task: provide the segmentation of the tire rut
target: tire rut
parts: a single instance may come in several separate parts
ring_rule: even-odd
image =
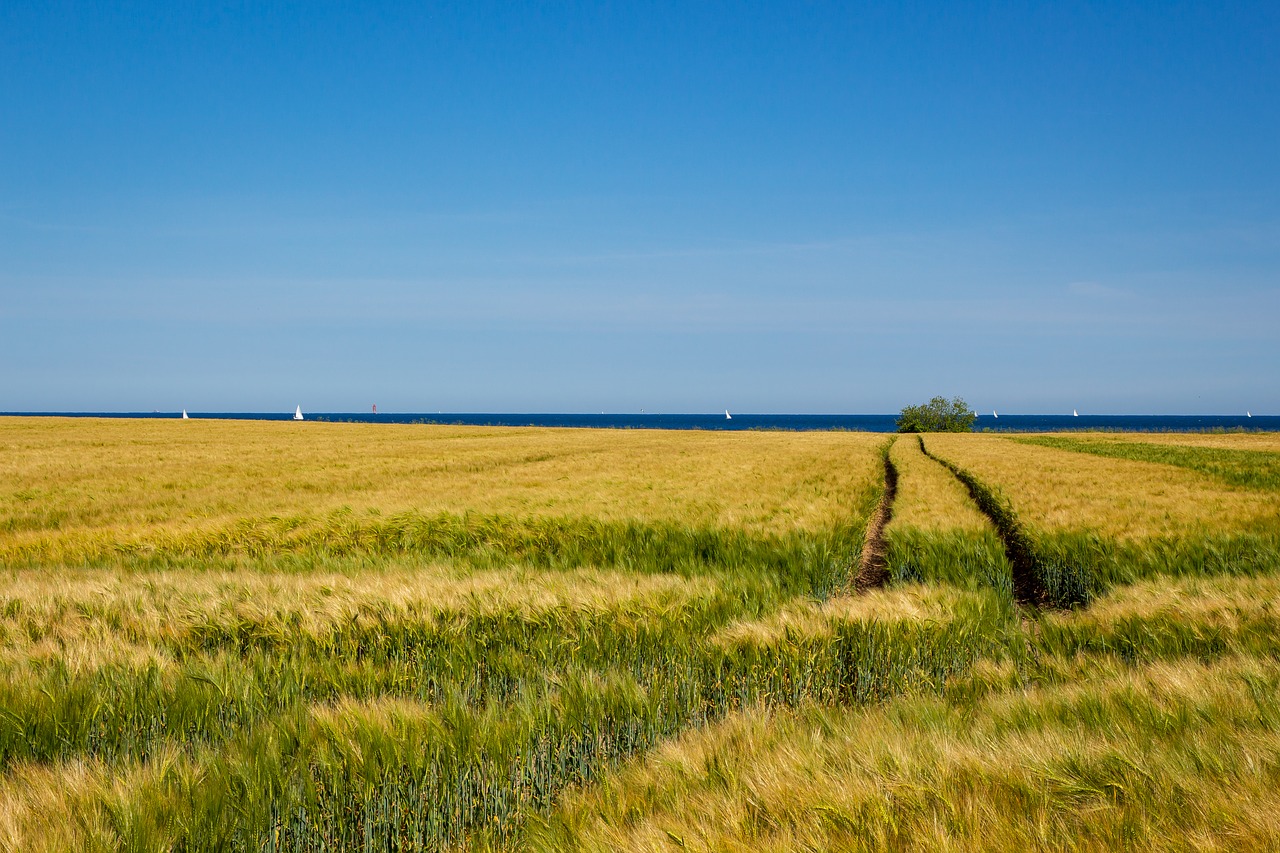
[[[895,439],[891,439],[883,453],[884,467],[884,489],[876,509],[869,520],[853,586],[856,594],[884,586],[889,577],[885,529],[892,517],[893,505],[897,493],[898,472],[890,457],[890,450]]]
[[[1019,605],[1040,608],[1050,604],[1042,579],[1043,572],[1031,543],[1014,516],[985,485],[963,469],[931,453],[926,447],[922,436],[917,436],[922,453],[948,470],[968,491],[976,506],[993,524],[1003,544],[1012,573],[1013,598]]]

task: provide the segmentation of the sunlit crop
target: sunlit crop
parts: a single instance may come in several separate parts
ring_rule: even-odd
[[[1265,449],[1176,444],[1171,462],[1146,459],[1167,445],[1091,435],[1054,435],[1057,446],[989,435],[924,436],[899,437],[890,450],[898,488],[886,489],[885,437],[844,433],[688,433],[287,423],[0,419],[0,707],[0,850],[297,851],[790,849],[1177,847],[1181,839],[1228,839],[1235,848],[1275,847],[1280,717],[1279,527]],[[885,585],[870,589],[853,583],[876,507],[887,507]],[[1031,570],[1042,594],[1027,596],[1017,572]]]
[[[139,543],[209,539],[252,523],[270,529],[323,527],[336,511],[370,522],[396,514],[434,516],[438,513],[672,523],[701,528],[725,527],[760,534],[829,528],[860,510],[875,473],[880,436],[852,433],[807,433],[463,428],[445,426],[226,421],[0,418],[0,442],[7,465],[0,469],[1,553],[94,554],[116,542]]]
[[[1261,524],[1280,525],[1280,505],[1273,496],[1236,489],[1184,468],[1135,460],[1108,458],[1022,443],[1016,439],[992,435],[929,436],[928,447],[1005,493],[1029,528],[1044,531],[1085,531],[1119,539],[1135,539],[1248,529]]]

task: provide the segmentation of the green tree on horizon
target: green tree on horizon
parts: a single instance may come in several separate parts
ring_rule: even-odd
[[[971,432],[976,416],[972,409],[962,398],[958,396],[949,401],[942,396],[936,396],[927,403],[903,408],[896,423],[898,432],[903,433],[938,432]]]

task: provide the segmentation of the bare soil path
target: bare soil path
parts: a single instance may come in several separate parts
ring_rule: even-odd
[[[884,452],[884,489],[877,508],[869,520],[854,583],[855,592],[859,593],[884,586],[888,579],[887,548],[884,531],[892,516],[893,504],[897,494],[898,473],[886,448]]]

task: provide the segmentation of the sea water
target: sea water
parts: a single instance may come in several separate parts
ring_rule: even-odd
[[[722,414],[630,414],[376,413],[304,412],[306,421],[337,422],[642,429],[709,430],[842,430],[872,432],[894,432],[896,414],[734,414],[730,420]],[[979,415],[974,428],[978,431],[1027,432],[1085,430],[1190,432],[1220,430],[1280,430],[1280,416],[1184,415],[1038,415],[1003,414],[998,417]],[[119,413],[115,412],[15,412],[2,415],[128,418],[180,418],[180,412]],[[292,420],[293,412],[272,413],[189,413],[193,419],[268,420]]]

